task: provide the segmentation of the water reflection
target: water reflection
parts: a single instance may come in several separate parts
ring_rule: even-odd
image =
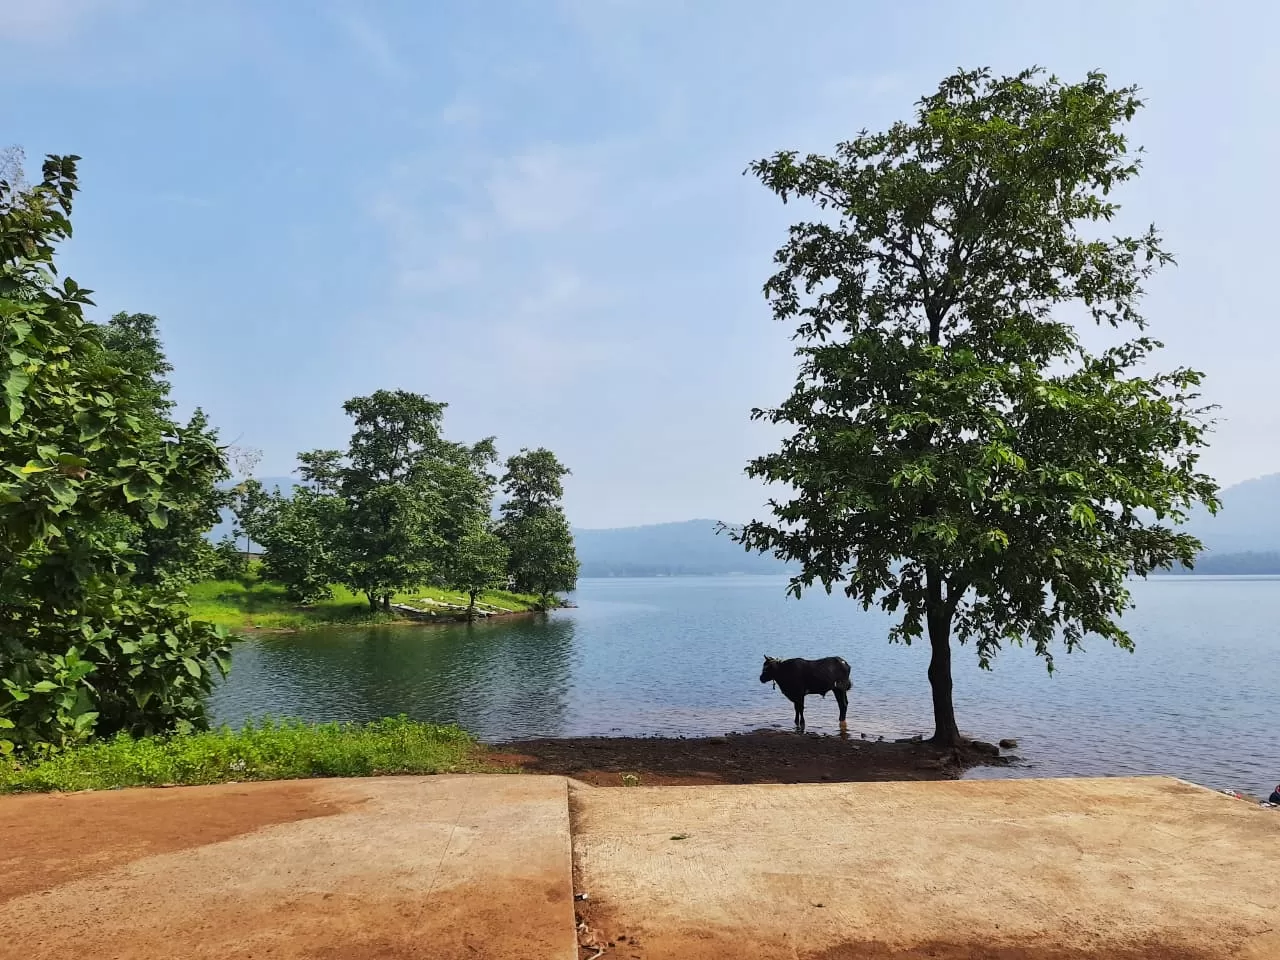
[[[569,617],[551,616],[443,627],[397,627],[316,630],[298,634],[257,637],[236,647],[232,679],[216,691],[210,704],[216,721],[237,725],[246,718],[268,714],[316,720],[367,720],[400,713],[429,722],[455,722],[483,737],[559,735],[565,725],[575,624]]]

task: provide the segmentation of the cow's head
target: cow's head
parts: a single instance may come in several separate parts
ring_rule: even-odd
[[[767,683],[775,680],[774,669],[781,661],[777,658],[770,657],[765,654],[763,667],[760,679],[760,683]]]

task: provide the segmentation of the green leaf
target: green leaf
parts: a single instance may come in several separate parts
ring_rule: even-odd
[[[50,478],[47,483],[47,487],[58,503],[67,506],[74,504],[78,498],[78,493],[75,486],[68,478],[58,476]]]
[[[188,673],[195,678],[200,678],[202,675],[202,670],[199,663],[189,657],[183,657],[183,663]]]
[[[7,395],[12,398],[20,398],[30,383],[30,376],[24,371],[20,369],[12,369],[8,375],[4,384],[4,390]]]
[[[58,689],[58,685],[49,680],[41,680],[32,686],[32,691],[38,693],[48,693]]]
[[[134,502],[148,498],[154,492],[154,486],[143,477],[135,476],[127,481],[122,490],[127,502]]]

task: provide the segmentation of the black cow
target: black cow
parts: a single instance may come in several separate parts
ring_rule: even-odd
[[[849,664],[841,657],[828,657],[816,660],[797,658],[783,660],[765,655],[760,683],[775,682],[777,686],[795,706],[795,726],[798,731],[803,732],[805,728],[804,711],[804,699],[807,694],[819,694],[825,697],[828,692],[834,692],[839,708],[839,721],[844,725],[848,704],[847,692],[851,687]]]

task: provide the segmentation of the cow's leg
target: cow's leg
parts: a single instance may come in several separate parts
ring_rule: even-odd
[[[803,733],[805,728],[804,709],[804,698],[801,696],[795,700],[795,722],[796,730]]]
[[[843,724],[846,720],[848,702],[847,691],[837,688],[834,691],[839,708],[839,721]]]

